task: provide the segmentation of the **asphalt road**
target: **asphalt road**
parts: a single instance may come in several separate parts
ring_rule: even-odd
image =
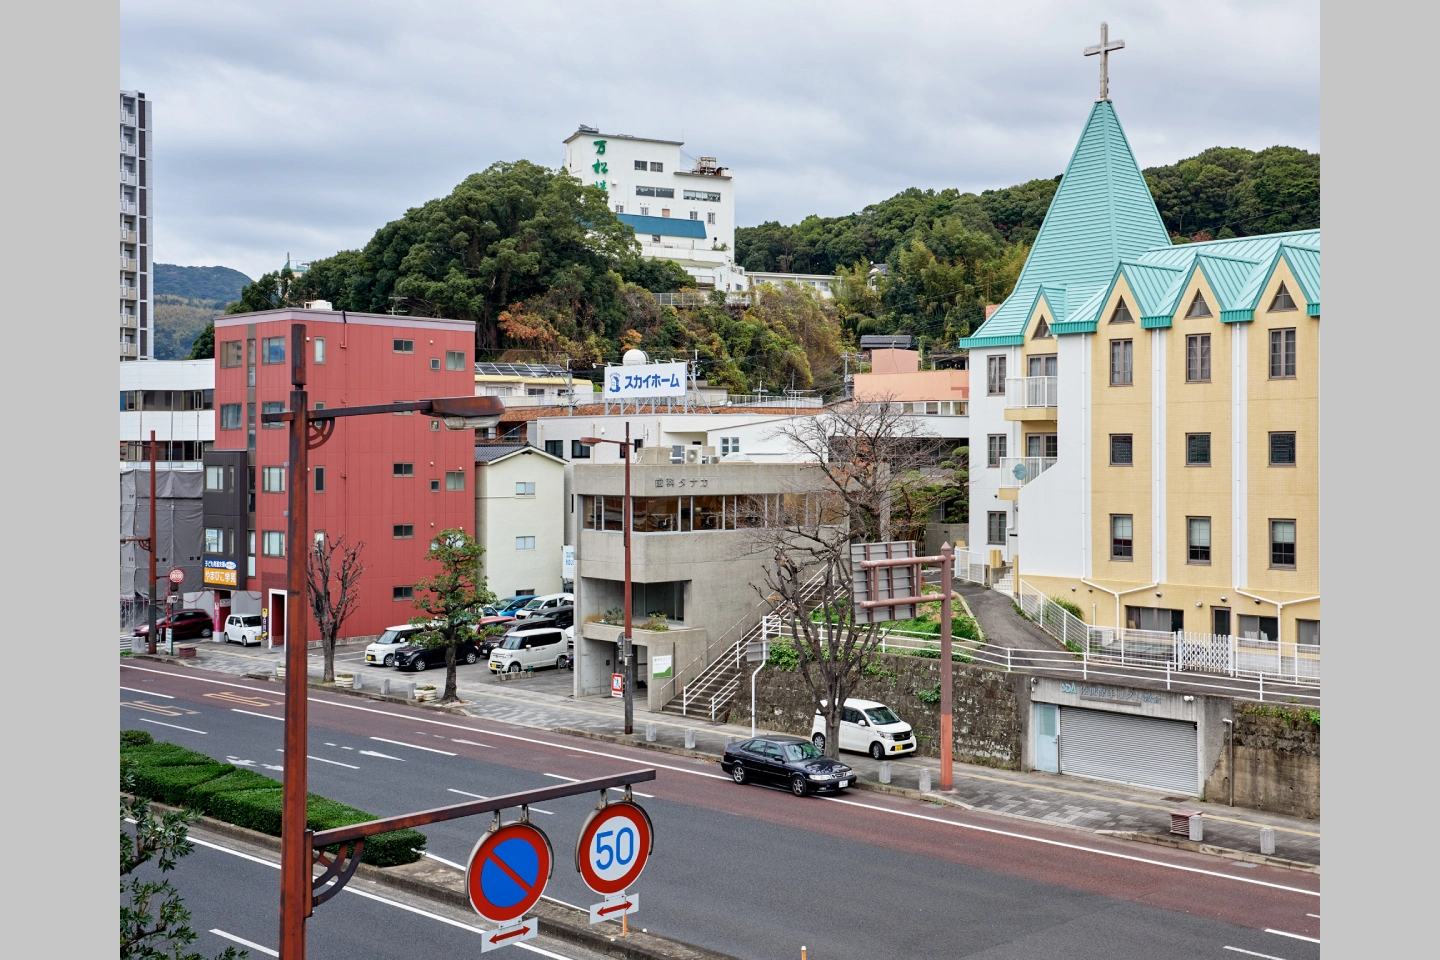
[[[653,931],[751,960],[798,956],[802,944],[813,958],[1091,957],[1106,960],[1253,956],[1297,960],[1319,957],[1319,877],[1123,841],[873,793],[851,792],[841,799],[795,798],[780,790],[731,784],[714,764],[479,720],[318,692],[311,695],[310,790],[382,816],[638,768],[655,767],[659,776],[640,798],[657,826],[656,857],[633,889],[645,898],[637,921]],[[121,666],[121,727],[134,728],[279,777],[283,695],[275,685],[153,664]],[[575,905],[597,902],[571,867],[576,834],[595,799],[576,797],[531,808],[534,819],[550,836],[558,861],[547,894]],[[486,825],[475,818],[427,827],[429,853],[462,864]]]

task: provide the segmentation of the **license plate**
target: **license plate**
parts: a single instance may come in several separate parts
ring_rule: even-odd
[[[837,787],[841,788],[845,788],[850,785],[850,781],[848,779],[842,780],[837,783]]]
[[[376,658],[372,655],[370,655],[365,658],[369,662],[374,662]]]

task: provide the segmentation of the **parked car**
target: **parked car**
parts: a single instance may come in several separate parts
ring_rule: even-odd
[[[569,650],[565,630],[554,626],[516,630],[505,635],[502,643],[492,649],[489,656],[489,667],[492,673],[519,672],[524,669],[553,666],[559,668],[566,666]]]
[[[540,611],[538,615],[521,620],[517,619],[511,622],[506,632],[511,633],[521,630],[535,629],[545,625],[563,629],[573,627],[574,623],[574,604],[565,604]]]
[[[445,646],[435,647],[422,647],[410,645],[401,648],[395,652],[395,666],[401,670],[423,671],[431,667],[444,667],[446,663],[446,650]],[[478,662],[482,656],[478,646],[474,641],[462,640],[456,646],[456,663],[474,664]]]
[[[263,636],[263,617],[259,615],[241,615],[231,614],[227,619],[223,636],[226,643],[239,643],[243,646],[261,643]]]
[[[518,595],[502,599],[486,608],[493,609],[496,615],[507,616],[513,616],[516,612],[534,599],[534,595]]]
[[[573,605],[575,599],[573,594],[567,593],[558,593],[533,597],[528,603],[516,610],[514,614],[517,620],[524,620],[535,616],[544,615],[563,605]]]
[[[889,707],[880,702],[848,698],[843,703],[839,745],[840,750],[868,753],[874,759],[914,752],[918,748],[913,729],[899,718]],[[817,749],[823,752],[825,748],[826,718],[820,710],[816,712],[812,729],[812,741]]]
[[[727,746],[720,764],[736,783],[754,782],[786,786],[797,796],[803,797],[810,793],[835,792],[850,787],[856,779],[851,768],[839,761],[827,758],[810,742],[802,738],[776,735],[751,739]]]
[[[214,627],[211,614],[201,610],[180,610],[171,614],[166,618],[157,621],[157,642],[164,640],[166,629],[173,629],[175,641],[198,638],[208,638],[212,635]],[[149,631],[148,623],[141,623],[135,628],[134,636],[148,637]]]
[[[409,624],[404,624],[387,628],[378,639],[366,647],[364,657],[365,663],[376,663],[392,667],[396,662],[396,655],[401,649],[409,644],[412,636],[426,628]]]

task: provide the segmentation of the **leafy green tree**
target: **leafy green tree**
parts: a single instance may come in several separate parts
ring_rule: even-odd
[[[299,301],[292,298],[292,288],[295,282],[296,276],[288,265],[279,271],[264,274],[257,280],[244,286],[241,291],[240,299],[228,305],[225,314],[238,314],[277,309],[294,305]]]
[[[196,337],[188,356],[189,360],[214,359],[214,323],[211,319]]]
[[[456,664],[457,646],[463,640],[476,638],[475,625],[483,614],[483,606],[497,599],[488,588],[481,561],[484,550],[473,537],[460,527],[440,531],[427,552],[426,559],[441,564],[437,574],[416,584],[413,605],[425,614],[410,619],[412,624],[429,628],[414,635],[411,642],[429,649],[444,647],[446,655],[446,685],[440,703],[457,702]]]
[[[152,861],[162,874],[174,870],[179,860],[194,851],[194,843],[188,839],[188,826],[200,817],[197,811],[176,811],[157,814],[146,800],[124,795],[133,790],[133,763],[122,760],[120,814],[120,960],[205,960],[202,954],[185,949],[199,937],[190,925],[191,916],[174,884],[168,880],[143,879],[134,874],[139,867]],[[248,952],[228,947],[217,960],[235,960],[248,956]],[[133,829],[126,830],[127,823],[133,823]]]

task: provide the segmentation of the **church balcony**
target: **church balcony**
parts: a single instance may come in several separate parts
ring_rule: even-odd
[[[1007,421],[1055,421],[1058,416],[1058,378],[1053,376],[1040,376],[1036,377],[1008,378],[1006,382],[1006,402],[1004,416]]]

